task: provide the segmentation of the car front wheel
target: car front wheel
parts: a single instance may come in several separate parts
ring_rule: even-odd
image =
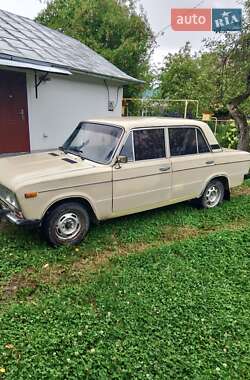
[[[212,180],[207,186],[201,198],[200,199],[200,205],[204,208],[213,208],[217,206],[223,202],[225,193],[225,189],[223,183],[219,180]]]
[[[47,241],[54,246],[67,245],[74,245],[78,244],[83,240],[87,233],[89,229],[90,224],[90,220],[89,215],[86,209],[80,204],[76,202],[66,202],[57,206],[50,211],[46,216],[43,222],[42,226],[42,230]]]

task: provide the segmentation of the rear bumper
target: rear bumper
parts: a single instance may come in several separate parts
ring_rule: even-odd
[[[28,220],[20,217],[13,211],[7,208],[3,208],[0,204],[0,220],[3,219],[7,220],[8,221],[13,224],[20,226],[35,227],[39,227],[40,225],[40,220]]]

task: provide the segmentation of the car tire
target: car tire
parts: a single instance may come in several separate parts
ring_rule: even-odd
[[[225,195],[225,188],[223,183],[219,180],[214,180],[210,181],[209,183],[206,187],[205,192],[204,190],[203,194],[199,200],[199,205],[203,208],[209,209],[210,208],[214,208],[218,206],[223,202]]]
[[[88,213],[84,206],[79,203],[75,202],[66,202],[57,206],[47,213],[42,224],[42,230],[43,234],[46,239],[51,245],[55,247],[63,245],[76,245],[80,243],[84,238],[89,230],[90,224],[90,218]]]

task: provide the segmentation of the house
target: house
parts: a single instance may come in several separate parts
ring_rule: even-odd
[[[0,153],[19,152],[25,152],[55,148],[61,145],[80,121],[93,117],[120,116],[122,108],[123,86],[130,83],[139,83],[141,82],[127,75],[94,51],[78,41],[59,32],[41,25],[30,19],[0,10]]]

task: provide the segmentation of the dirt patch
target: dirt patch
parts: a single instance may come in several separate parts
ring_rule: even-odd
[[[163,242],[172,242],[174,241],[187,239],[193,237],[195,237],[199,235],[200,231],[198,228],[187,226],[181,227],[171,226],[167,226],[164,230],[161,236]]]
[[[224,226],[219,227],[217,230],[221,231],[223,230],[227,230],[231,231],[238,230],[245,228],[247,228],[249,225],[250,224],[246,221],[238,220],[240,221],[234,221],[233,223],[229,223]]]
[[[250,187],[245,186],[242,186],[232,189],[232,196],[250,195]]]
[[[163,244],[170,244],[175,241],[179,241],[191,238],[195,238],[202,235],[206,235],[210,233],[226,230],[238,230],[244,228],[249,224],[245,221],[237,221],[239,222],[230,223],[223,226],[217,226],[204,229],[200,229],[193,227],[185,227],[167,226],[157,241],[148,243],[141,242],[123,245],[115,245],[116,248],[97,253],[93,253],[87,258],[81,259],[73,263],[65,272],[67,278],[74,277],[80,280],[87,278],[89,273],[96,273],[104,266],[108,264],[111,258],[125,256],[142,252],[147,249],[160,247]]]
[[[90,252],[87,258],[82,258],[74,262],[66,268],[64,267],[55,265],[44,268],[39,274],[39,282],[45,284],[56,285],[60,283],[62,279],[66,278],[69,280],[81,281],[88,278],[90,273],[97,273],[102,268],[108,264],[111,258],[125,256],[138,253],[146,250],[147,249],[160,247],[164,243],[166,244],[198,236],[199,235],[220,230],[220,228],[212,228],[209,230],[202,230],[192,227],[185,227],[167,226],[158,240],[154,242],[145,243],[143,242],[121,245],[115,244],[113,249],[105,250],[101,252]],[[231,229],[231,225],[227,229]]]
[[[46,264],[39,270],[31,268],[23,272],[12,277],[7,284],[0,287],[0,299],[5,300],[14,298],[23,291],[26,297],[30,299],[39,285],[48,285],[57,286],[61,283],[70,282],[76,282],[88,280],[93,273],[98,273],[102,268],[110,263],[110,259],[116,257],[129,255],[141,252],[147,249],[160,247],[163,244],[170,244],[175,241],[184,240],[190,238],[194,238],[214,232],[226,230],[238,230],[250,225],[245,221],[241,220],[221,226],[214,226],[204,229],[186,226],[182,227],[172,226],[166,226],[160,237],[157,241],[147,243],[141,242],[121,245],[116,242],[114,237],[113,245],[108,249],[98,253],[94,251],[88,253],[88,257],[82,258],[65,266],[59,265],[52,265]]]
[[[35,291],[38,285],[38,282],[34,279],[35,269],[31,268],[29,268],[24,272],[13,276],[6,285],[3,286],[2,289],[0,296],[0,300],[5,300],[10,298],[14,298],[17,294],[19,292],[25,289],[27,289],[31,295]]]
[[[37,278],[39,281],[39,283],[45,283],[53,285],[57,285],[60,279],[63,277],[67,270],[68,269],[61,265],[55,265],[51,266],[48,264],[47,264],[40,270],[42,271],[37,272]]]
[[[46,264],[39,270],[31,268],[19,274],[14,275],[9,281],[9,282],[0,289],[0,299],[5,300],[14,298],[23,291],[29,298],[35,292],[39,284],[48,284],[54,286],[59,285],[65,278],[68,281],[83,281],[84,279],[88,280],[90,273],[96,273],[104,266],[108,265],[110,259],[117,256],[124,256],[141,252],[147,249],[161,246],[164,242],[166,244],[178,240],[182,240],[188,238],[197,236],[199,234],[199,230],[194,228],[186,227],[176,228],[178,227],[168,226],[163,232],[159,240],[155,242],[145,243],[142,242],[123,245],[113,244],[113,248],[108,249],[101,252],[89,252],[88,258],[82,258],[72,263],[67,266]]]

